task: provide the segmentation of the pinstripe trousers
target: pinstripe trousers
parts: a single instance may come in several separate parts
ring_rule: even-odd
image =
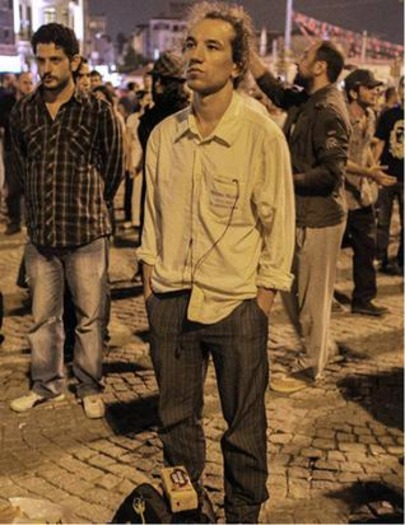
[[[220,441],[224,460],[225,509],[227,522],[251,523],[257,522],[261,503],[267,499],[266,419],[264,398],[268,382],[268,363],[267,350],[268,318],[259,307],[255,299],[244,301],[225,319],[210,325],[187,321],[187,309],[190,292],[175,292],[164,294],[154,294],[147,299],[147,308],[150,326],[150,340],[151,354],[160,394],[159,399],[160,435],[163,445],[165,463],[170,466],[185,465],[194,484],[199,486],[205,465],[206,455],[204,431],[202,423],[204,381],[207,369],[208,355],[212,356],[223,414],[227,427]]]

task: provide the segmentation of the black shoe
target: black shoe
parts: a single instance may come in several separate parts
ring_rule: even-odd
[[[385,307],[377,306],[370,301],[362,303],[353,303],[351,310],[353,314],[358,314],[379,317],[389,312],[389,310]]]
[[[379,267],[379,272],[383,273],[387,275],[396,276],[402,276],[404,272],[404,269],[396,262],[390,262],[385,264],[381,264],[380,269]]]
[[[20,233],[22,230],[20,225],[16,224],[9,224],[4,232],[4,235],[10,236],[13,235]]]

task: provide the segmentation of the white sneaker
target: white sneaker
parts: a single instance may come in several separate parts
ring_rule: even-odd
[[[99,394],[94,394],[86,396],[82,399],[84,411],[87,418],[92,419],[96,419],[104,417],[105,413],[105,406],[104,402]]]
[[[65,395],[61,394],[54,397],[48,397],[42,396],[31,390],[29,393],[18,398],[10,402],[10,407],[13,411],[21,413],[27,411],[40,404],[48,402],[57,402],[65,400]]]

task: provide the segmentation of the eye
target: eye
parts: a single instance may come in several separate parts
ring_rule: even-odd
[[[219,49],[218,45],[212,43],[208,43],[207,45],[207,49],[212,50],[210,51],[214,50],[218,50]]]
[[[185,42],[183,46],[183,51],[189,50],[194,48],[195,46],[195,42],[189,40]]]

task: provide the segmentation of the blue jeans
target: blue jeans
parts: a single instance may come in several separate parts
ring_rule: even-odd
[[[34,324],[28,335],[32,353],[31,374],[33,385],[32,389],[39,394],[48,397],[53,397],[61,393],[64,388],[63,345],[64,341],[63,316],[63,303],[65,280],[68,285],[72,295],[77,321],[74,350],[73,371],[78,381],[77,395],[81,398],[101,391],[104,322],[107,281],[107,253],[108,247],[106,238],[101,238],[81,247],[61,249],[35,246],[31,243],[26,246],[25,257],[27,280],[32,296],[32,309]]]

